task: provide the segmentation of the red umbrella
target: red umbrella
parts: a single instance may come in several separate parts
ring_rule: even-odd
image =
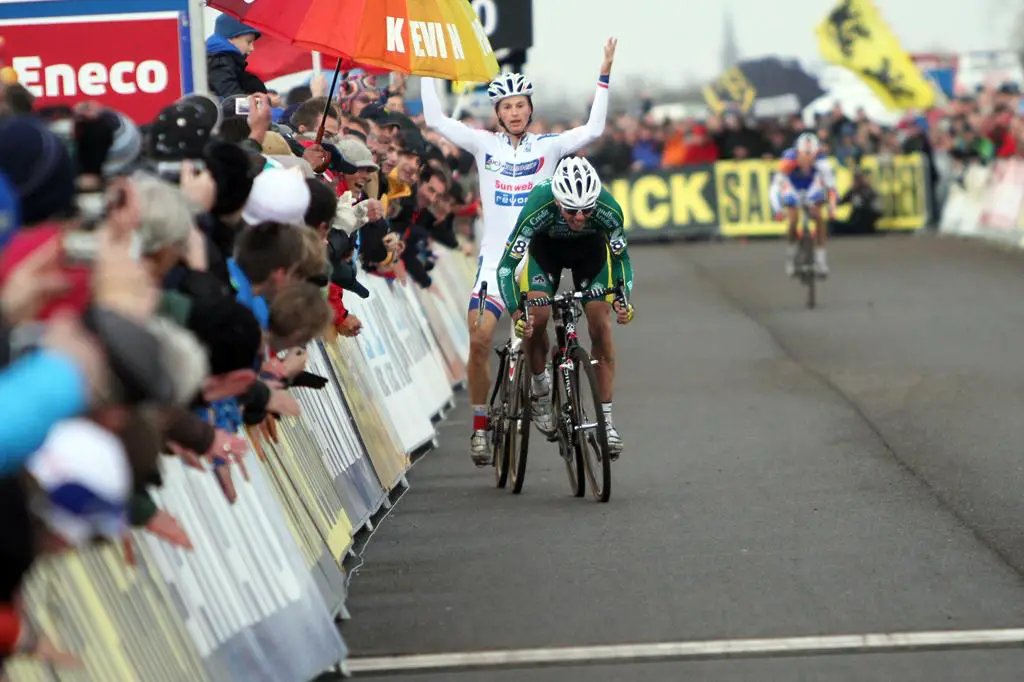
[[[256,44],[256,49],[248,57],[248,70],[265,82],[278,77],[312,69],[312,53],[306,48],[294,45],[269,34],[261,37]],[[386,69],[358,64],[346,58],[342,62],[341,70],[363,69],[370,75],[380,75],[388,73]]]
[[[485,31],[468,0],[208,0],[208,5],[235,17],[249,26],[298,46],[358,62],[417,75],[427,75],[450,80],[488,82],[498,73],[499,68]]]

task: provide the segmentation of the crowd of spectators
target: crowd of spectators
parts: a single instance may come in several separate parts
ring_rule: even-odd
[[[363,323],[346,309],[347,296],[370,297],[365,277],[391,278],[440,296],[431,276],[439,248],[472,251],[470,223],[478,213],[472,159],[403,113],[404,80],[377,81],[359,72],[347,74],[332,98],[324,76],[285,93],[275,93],[246,71],[246,55],[259,33],[222,17],[209,56],[215,96],[190,95],[167,107],[153,121],[137,121],[92,102],[68,107],[40,107],[7,69],[0,77],[0,398],[6,413],[0,428],[0,502],[4,521],[0,589],[0,658],[22,652],[66,663],[71,661],[26,627],[19,612],[19,593],[28,570],[43,555],[77,549],[95,541],[122,542],[131,557],[128,528],[140,528],[182,548],[190,549],[189,529],[155,503],[150,491],[161,485],[159,458],[173,455],[216,478],[228,501],[235,501],[237,476],[248,477],[242,428],[272,433],[280,416],[300,414],[291,387],[325,388],[328,379],[306,371],[305,347],[313,339],[360,335]]]

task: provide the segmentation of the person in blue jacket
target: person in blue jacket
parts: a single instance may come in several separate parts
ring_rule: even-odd
[[[260,37],[261,33],[226,14],[221,14],[216,20],[214,34],[207,39],[207,65],[209,86],[212,92],[222,99],[237,94],[247,95],[267,92],[265,84],[255,75],[247,71],[247,57],[255,48],[255,41]]]

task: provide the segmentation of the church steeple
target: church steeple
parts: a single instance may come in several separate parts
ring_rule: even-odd
[[[724,10],[723,23],[723,35],[721,61],[721,71],[725,71],[734,66],[740,61],[740,56],[736,38],[734,26],[731,13],[727,5]]]

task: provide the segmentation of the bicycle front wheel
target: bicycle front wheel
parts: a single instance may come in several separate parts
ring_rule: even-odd
[[[816,305],[816,283],[817,275],[815,267],[814,240],[810,230],[810,223],[805,214],[805,220],[801,243],[801,259],[803,263],[803,279],[807,289],[807,307],[812,310]]]
[[[508,388],[509,384],[508,377],[508,355],[502,355],[495,381],[495,389],[492,393],[490,410],[492,461],[495,471],[496,486],[500,489],[506,487],[509,473],[509,462],[508,439],[506,439],[508,406],[510,398]]]
[[[555,432],[560,454],[565,462],[571,489],[575,498],[584,496],[586,489],[586,478],[584,472],[583,456],[579,441],[579,432],[570,433],[566,430],[572,427],[571,423],[567,424],[565,413],[571,403],[570,396],[567,395],[562,370],[559,365],[560,356],[557,350],[553,353],[551,365],[553,409],[552,410]]]
[[[516,359],[508,398],[509,416],[506,440],[508,457],[508,468],[513,494],[520,494],[524,485],[531,424],[530,380],[529,363],[526,357],[520,353]]]
[[[577,430],[577,440],[582,455],[584,466],[593,496],[601,503],[609,502],[611,491],[611,460],[607,440],[607,427],[601,404],[596,375],[596,370],[589,354],[582,347],[577,347],[572,350],[571,357],[573,364],[572,376],[573,392],[573,421]]]

